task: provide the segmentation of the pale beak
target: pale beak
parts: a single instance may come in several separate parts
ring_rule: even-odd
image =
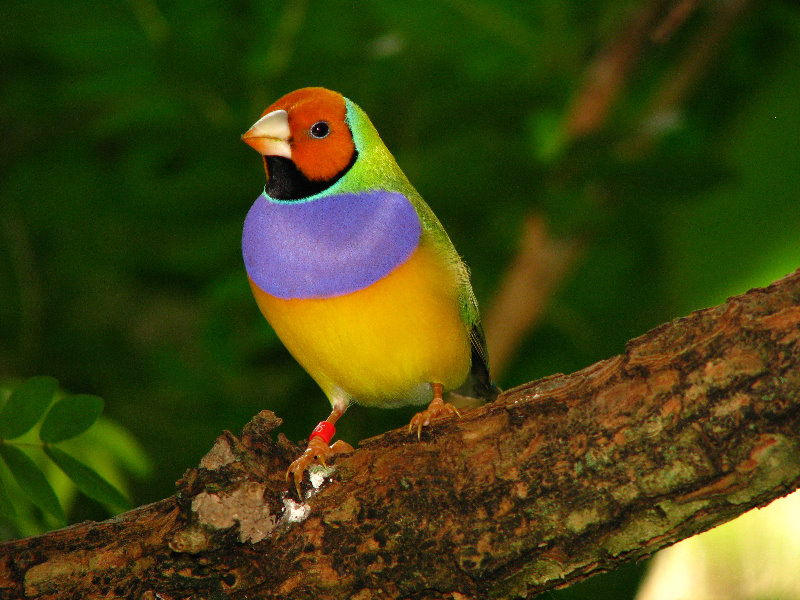
[[[288,113],[284,110],[275,110],[261,117],[247,132],[242,135],[242,140],[264,156],[280,156],[291,160],[291,149],[289,143],[291,133],[288,121]]]

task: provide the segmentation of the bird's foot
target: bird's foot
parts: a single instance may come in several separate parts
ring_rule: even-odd
[[[329,446],[320,436],[315,436],[310,439],[306,450],[296,459],[292,462],[286,472],[286,480],[293,476],[295,486],[298,494],[298,498],[302,500],[300,485],[302,481],[305,471],[316,463],[320,464],[327,468],[326,460],[338,454],[353,452],[353,447],[346,442],[339,440]]]
[[[423,426],[429,425],[432,420],[441,417],[450,416],[454,414],[460,417],[460,413],[452,404],[444,402],[441,395],[435,395],[434,399],[426,409],[414,415],[409,424],[408,431],[411,432],[416,428],[418,440],[421,438],[421,431]]]

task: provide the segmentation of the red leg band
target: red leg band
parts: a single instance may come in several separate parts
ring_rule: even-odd
[[[309,436],[309,440],[315,437],[319,437],[323,439],[327,445],[331,440],[334,436],[336,431],[334,425],[327,421],[322,421],[317,425]]]

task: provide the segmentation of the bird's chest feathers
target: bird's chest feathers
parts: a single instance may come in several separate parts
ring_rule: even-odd
[[[324,196],[308,201],[275,201],[264,195],[260,196],[252,206],[245,220],[242,243],[245,266],[250,279],[264,291],[278,298],[326,298],[349,294],[367,287],[384,277],[407,260],[420,243],[421,225],[416,211],[403,194],[372,189],[366,192]]]

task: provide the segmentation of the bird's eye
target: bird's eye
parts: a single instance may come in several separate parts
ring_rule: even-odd
[[[330,131],[330,127],[328,123],[324,121],[320,121],[311,126],[309,132],[312,137],[319,139],[324,138],[328,135]]]

